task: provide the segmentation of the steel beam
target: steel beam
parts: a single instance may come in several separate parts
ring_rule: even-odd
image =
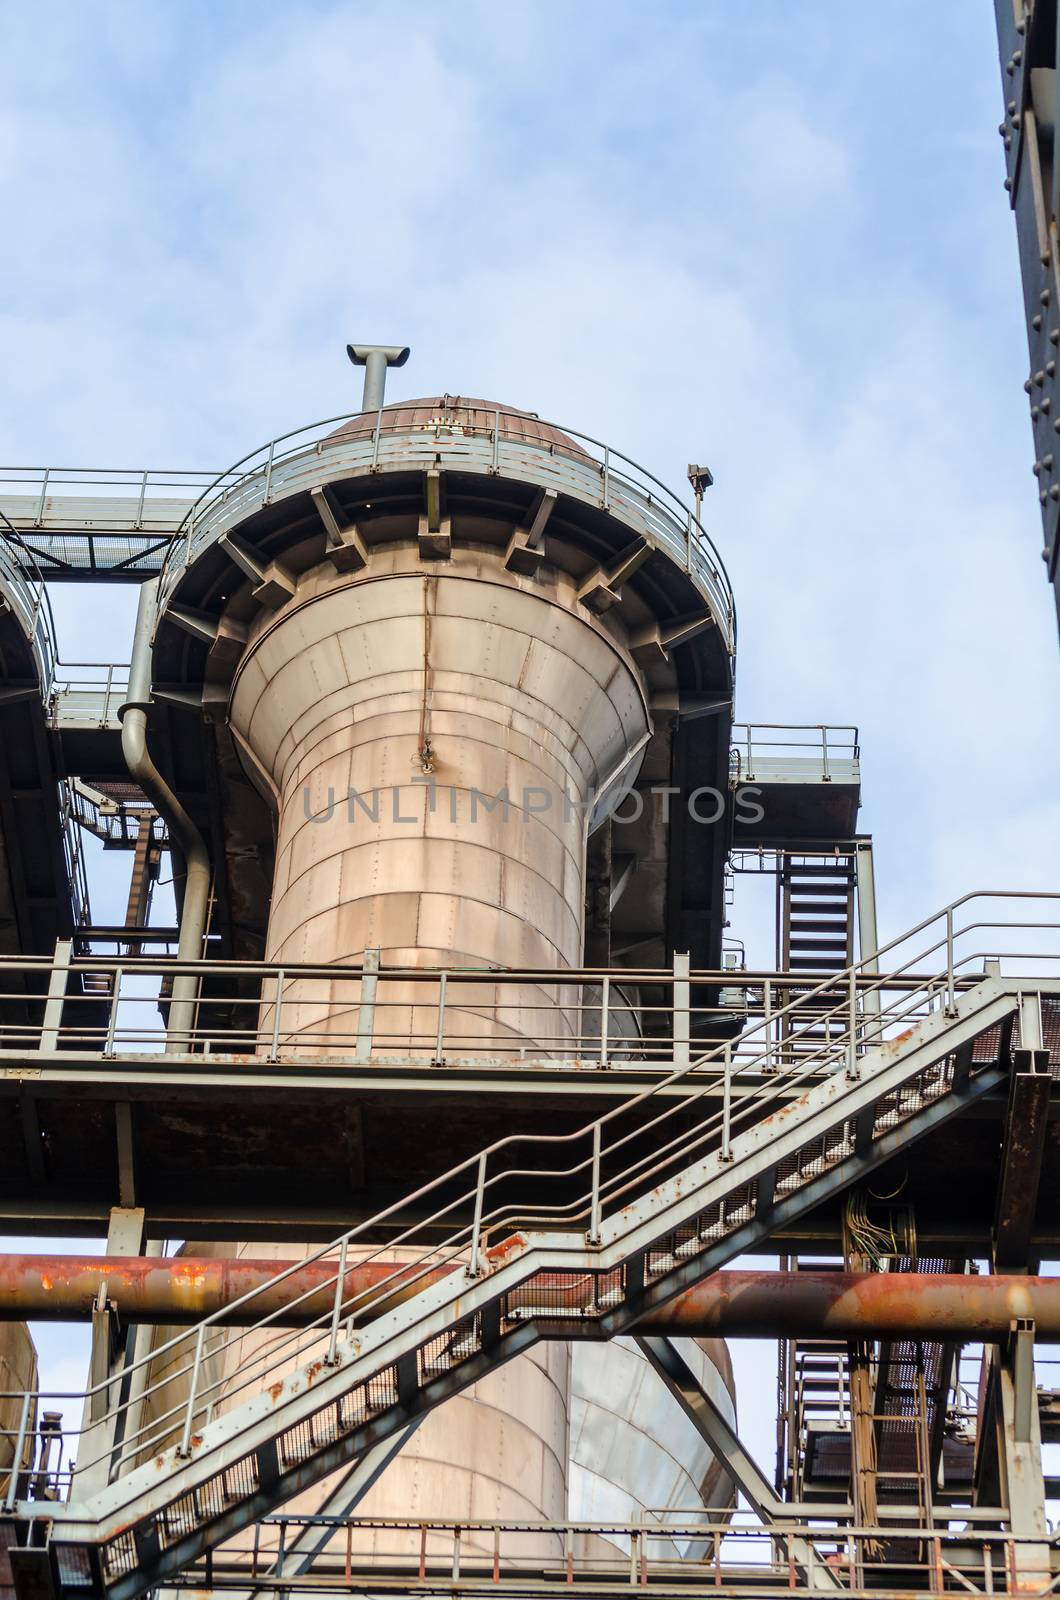
[[[1039,1413],[1036,1394],[1033,1350],[1036,1328],[1032,1319],[1015,1318],[1007,1343],[995,1346],[991,1354],[997,1378],[999,1403],[996,1410],[998,1460],[1003,1499],[1008,1508],[1013,1545],[1008,1585],[1009,1594],[1040,1594],[1050,1586],[1050,1529],[1046,1516]]]
[[[720,1409],[701,1385],[673,1342],[667,1338],[637,1337],[637,1344],[682,1409],[725,1466],[748,1502],[763,1521],[777,1525],[780,1534],[785,1513],[791,1515]],[[804,1536],[794,1533],[783,1536],[792,1561],[805,1575],[808,1582],[822,1589],[839,1589],[842,1585]]]
[[[76,1474],[77,1494],[89,1495],[107,1483],[110,1455],[117,1442],[114,1400],[111,1388],[97,1388],[85,1398],[79,1451],[87,1465],[80,1467]],[[127,1334],[124,1346],[120,1346],[113,1302],[110,1298],[106,1276],[100,1276],[89,1312],[92,1324],[89,1384],[98,1387],[112,1377],[118,1383],[121,1368],[132,1355],[135,1339]],[[144,1213],[142,1209],[122,1205],[111,1210],[107,1239],[109,1259],[119,1262],[138,1255],[144,1244]]]

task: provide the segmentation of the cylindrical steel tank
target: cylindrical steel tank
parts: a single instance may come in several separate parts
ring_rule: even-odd
[[[271,963],[335,966],[333,985],[294,977],[263,997],[258,1036],[292,1054],[351,1055],[364,1019],[358,970],[368,955],[404,975],[377,984],[370,1054],[434,1055],[440,1041],[436,981],[408,976],[418,968],[482,969],[482,982],[456,985],[444,1019],[446,1049],[495,1057],[581,1053],[586,1000],[559,976],[583,959],[586,837],[632,784],[652,730],[651,691],[677,683],[667,643],[714,634],[705,655],[729,682],[732,614],[717,571],[688,526],[661,512],[654,484],[636,489],[605,453],[603,462],[560,431],[501,406],[441,397],[354,419],[301,452],[287,447],[203,509],[162,589],[162,648],[185,682],[198,675],[208,716],[224,720],[247,774],[275,811],[275,869],[264,954]],[[428,1415],[360,1507],[365,1515],[561,1521],[567,1516],[569,1348],[546,1342]],[[641,1441],[664,1437],[671,1405],[658,1383],[659,1421],[614,1411],[614,1426]],[[264,1336],[248,1334],[224,1357],[234,1375]],[[491,973],[504,968],[556,973],[501,986]],[[680,1482],[700,1486],[708,1475],[697,1446]],[[556,1542],[528,1536],[528,1554],[557,1555]],[[651,560],[653,579],[642,589],[625,581]],[[178,628],[194,640],[179,659],[172,640]],[[640,1359],[621,1349],[600,1368]],[[540,534],[556,505],[555,539]],[[277,1259],[291,1259],[291,1243],[272,1247]],[[319,1507],[327,1485],[302,1503]]]
[[[732,1486],[719,1461],[633,1341],[620,1337],[605,1345],[579,1344],[572,1347],[568,1508],[571,1520],[605,1524],[638,1522],[665,1527],[669,1510],[675,1522],[694,1524],[699,1507],[721,1514],[731,1504]],[[682,1339],[675,1341],[705,1391],[735,1425],[735,1388],[727,1348],[721,1339]],[[651,1541],[652,1554],[700,1555],[701,1542],[676,1544],[663,1536]],[[614,1534],[606,1541],[595,1535],[582,1538],[582,1553],[592,1555],[600,1542],[628,1554],[628,1541]]]
[[[509,572],[493,552],[456,549],[441,571],[427,569],[412,549],[383,550],[359,573],[339,575],[327,564],[305,575],[288,604],[257,622],[234,675],[230,706],[231,726],[257,780],[264,783],[277,808],[277,853],[266,957],[277,963],[356,965],[370,948],[389,966],[561,968],[580,964],[587,806],[615,775],[629,768],[649,729],[648,709],[639,675],[620,638],[577,603],[575,586],[560,573],[531,581]],[[502,1054],[534,1044],[555,1049],[573,1024],[553,986],[498,990],[486,981],[451,1004],[446,1033],[455,1054],[489,1045]],[[358,1025],[358,996],[347,983],[344,998],[296,983],[286,990],[280,1033],[288,1049],[303,1036],[309,1049],[353,1049]],[[384,1054],[435,1049],[435,986],[388,985],[376,999],[376,1049]]]

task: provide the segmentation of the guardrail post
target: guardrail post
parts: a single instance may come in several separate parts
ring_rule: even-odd
[[[280,1027],[285,977],[284,970],[279,968],[276,975],[276,996],[274,1006],[273,1028],[269,1060],[277,1062],[279,1055]]]
[[[375,1007],[380,959],[380,952],[378,948],[365,950],[362,957],[361,978],[355,1060],[361,1062],[369,1060],[373,1041]]]
[[[772,985],[771,980],[767,977],[764,982],[763,999],[763,1017],[765,1041],[765,1049],[764,1072],[771,1073],[775,1070],[773,1056],[773,1024]]]
[[[602,469],[602,507],[605,511],[609,509],[610,473],[610,454],[609,447],[605,445]]]
[[[603,1068],[608,1067],[609,1037],[610,987],[610,974],[605,974],[602,982],[601,993],[600,1038],[599,1065]]]
[[[592,1244],[599,1244],[601,1217],[601,1195],[600,1190],[601,1168],[601,1144],[602,1134],[601,1125],[599,1121],[593,1124],[592,1138],[591,1187],[590,1221],[586,1241]]]
[[[946,941],[947,977],[947,994],[946,1009],[951,1015],[955,1008],[954,946],[953,907],[949,906],[946,910]]]
[[[848,976],[848,1028],[847,1073],[850,1078],[855,1078],[859,1075],[858,1058],[858,1012],[857,969],[851,966]]]
[[[114,1053],[115,1034],[117,1023],[120,998],[120,989],[123,973],[122,966],[117,965],[114,972],[114,981],[107,1030],[102,1054],[110,1055]]]
[[[50,469],[44,469],[41,490],[36,515],[33,526],[38,529],[42,527],[50,473]]]
[[[181,1442],[177,1454],[182,1457],[187,1457],[190,1453],[190,1442],[193,1423],[194,1409],[202,1361],[205,1330],[205,1324],[200,1324],[197,1333],[185,1418]]]
[[[862,971],[866,976],[877,977],[879,970],[877,955],[878,945],[873,849],[871,839],[862,839],[855,842],[855,879],[859,944]],[[879,1019],[881,1012],[881,997],[879,987],[874,984],[867,989],[862,998],[862,1011],[867,1018]]]
[[[829,762],[828,733],[827,725],[819,725],[820,727],[822,746],[822,773],[823,781],[827,782],[831,781]]]
[[[487,1160],[487,1156],[484,1151],[479,1157],[478,1162],[471,1246],[471,1252],[467,1269],[467,1277],[476,1278],[481,1270],[480,1255],[480,1235],[483,1211]]]
[[[727,1162],[732,1160],[731,1139],[732,1042],[727,1040],[724,1046],[722,1129],[721,1144],[721,1161]]]
[[[66,995],[72,952],[72,940],[58,940],[56,944],[53,965],[50,976],[39,1045],[40,1051],[53,1051],[57,1049],[64,1000]]]
[[[343,1237],[340,1248],[340,1253],[331,1323],[327,1364],[331,1366],[337,1365],[337,1352],[338,1330],[342,1305],[348,1253],[348,1239]]]
[[[271,501],[271,487],[275,446],[275,442],[270,442],[265,475],[263,499],[263,504],[268,505]]]
[[[492,446],[492,455],[491,472],[495,475],[499,473],[500,420],[500,413],[497,409],[494,414],[494,422]]]
[[[439,977],[439,990],[437,1024],[435,1048],[435,1063],[441,1066],[444,1062],[444,1047],[445,1013],[447,990],[447,974],[444,970]]]
[[[673,1066],[676,1071],[690,1066],[690,958],[688,953],[675,954],[673,960],[673,994],[672,998]]]

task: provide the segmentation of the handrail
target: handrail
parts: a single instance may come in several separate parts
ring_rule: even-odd
[[[254,506],[319,482],[328,456],[348,470],[366,473],[380,469],[389,460],[407,459],[411,439],[430,440],[430,461],[451,447],[458,451],[462,469],[511,473],[562,486],[568,493],[630,519],[678,559],[709,600],[730,652],[735,650],[735,610],[731,584],[719,551],[688,505],[653,474],[626,455],[590,435],[513,410],[495,407],[481,413],[492,426],[451,424],[435,419],[430,425],[420,421],[421,405],[387,405],[376,414],[374,430],[366,412],[337,415],[280,435],[242,457],[214,479],[193,504],[163,563],[160,606],[164,606],[181,571],[234,520],[243,518]],[[533,429],[556,429],[572,443],[567,451],[561,442],[533,437]],[[343,432],[344,423],[364,422],[366,432]],[[411,425],[402,428],[397,421],[403,412],[410,412]],[[480,412],[455,403],[452,412]]]
[[[37,664],[42,696],[49,694],[57,656],[54,621],[50,600],[37,560],[4,513],[0,510],[0,584],[6,589],[12,605],[22,624]]]
[[[773,761],[818,763],[823,781],[831,781],[834,776],[833,765],[844,762],[849,767],[860,760],[859,728],[854,725],[746,723],[735,723],[732,728],[730,751],[731,778],[745,782],[756,777],[755,758]],[[788,735],[782,738],[767,737],[771,734]],[[806,738],[793,737],[804,733]]]
[[[584,1126],[564,1134],[507,1135],[280,1272],[267,1285],[271,1290],[305,1265],[355,1248],[360,1264],[398,1260],[402,1250],[420,1252],[357,1295],[342,1300],[343,1277],[337,1265],[332,1278],[343,1323],[360,1325],[372,1309],[385,1305],[400,1281],[403,1295],[447,1262],[475,1271],[484,1242],[522,1227],[577,1228],[593,1217],[611,1217],[633,1186],[659,1183],[706,1148],[725,1143],[795,1087],[811,1083],[823,1068],[853,1070],[866,1049],[906,1029],[911,1018],[954,1004],[960,977],[953,945],[966,928],[980,929],[982,918],[957,926],[954,914],[977,898],[1059,902],[1060,893],[979,891],[961,897],[881,948],[880,956],[935,928],[935,936],[906,962],[906,970],[942,950],[946,962],[920,989],[888,998],[886,980],[858,961],[840,975],[830,975],[779,1010],[805,1036],[820,1019],[822,996],[828,1016],[847,1020],[843,1033],[803,1057],[788,1073],[762,1079],[774,1065],[764,1019],[750,1026],[743,1037],[766,1042],[745,1060],[735,1060],[730,1043],[717,1045]],[[160,1446],[176,1429],[185,1435],[210,1406],[260,1386],[276,1362],[306,1349],[306,1330],[277,1335],[277,1310],[252,1322],[254,1299],[267,1288],[261,1284],[223,1310],[226,1321],[245,1308],[249,1330],[268,1334],[272,1343],[241,1363],[238,1373],[202,1376],[204,1365],[214,1365],[232,1340],[220,1323],[222,1313],[214,1313],[131,1364],[127,1372],[170,1358],[177,1363],[144,1390],[165,1404],[167,1387],[183,1374],[192,1377],[190,1396],[132,1432],[123,1445],[123,1460]],[[849,1001],[844,988],[857,997],[856,977],[868,977],[881,1002],[877,1013]],[[495,1157],[516,1146],[541,1150],[543,1161],[500,1168]],[[651,1145],[608,1175],[601,1162],[653,1134]],[[685,1130],[671,1120],[687,1109],[690,1098],[706,1098],[707,1114]],[[509,1194],[511,1183],[529,1177],[532,1197],[524,1211]],[[658,1109],[662,1089],[683,1082],[689,1093]],[[444,1236],[424,1252],[421,1238],[428,1229],[444,1230]],[[333,1320],[327,1312],[309,1326],[319,1337]],[[82,1392],[98,1396],[112,1386],[106,1379]],[[544,1198],[554,1180],[562,1186],[554,1204]],[[130,1401],[112,1407],[109,1415],[125,1417]],[[571,1178],[588,1186],[566,1195]],[[649,1116],[632,1127],[633,1115],[642,1108]],[[692,1075],[713,1070],[706,1086]],[[473,1210],[475,1226],[458,1220]],[[320,1286],[288,1302],[294,1307]],[[631,1122],[631,1131],[621,1132],[620,1117]],[[1018,993],[1020,980],[1008,979],[1008,988]],[[73,1398],[41,1393],[37,1399]]]

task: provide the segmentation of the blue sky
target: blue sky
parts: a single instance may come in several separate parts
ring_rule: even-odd
[[[149,6],[88,2],[6,15],[9,94],[0,117],[0,164],[7,216],[0,314],[5,455],[16,462],[221,467],[273,434],[356,405],[359,382],[342,355],[347,338],[406,340],[414,355],[390,385],[393,398],[446,389],[501,398],[608,439],[679,488],[689,458],[714,468],[708,520],[735,582],[741,636],[738,715],[763,720],[859,722],[864,737],[865,827],[877,834],[882,925],[894,932],[973,883],[1040,883],[1059,817],[1049,797],[1056,762],[1043,710],[1058,686],[1054,627],[1040,567],[1014,232],[1002,185],[996,52],[988,0],[949,0],[935,16],[946,50],[928,45],[918,4],[858,7],[766,0],[738,9],[707,0],[642,7],[629,4],[290,4]],[[68,592],[57,597],[67,657],[113,649],[125,611]]]
[[[347,339],[409,342],[413,357],[390,381],[391,398],[451,390],[523,405],[607,439],[679,489],[690,458],[714,468],[707,519],[733,577],[740,627],[738,715],[745,720],[860,723],[866,796],[861,825],[877,837],[881,926],[892,934],[970,887],[1055,886],[1057,641],[1043,570],[1023,383],[1026,367],[1014,230],[1002,184],[1001,101],[990,0],[899,0],[850,8],[828,0],[632,4],[629,0],[540,0],[527,6],[264,3],[153,5],[62,0],[46,8],[8,7],[1,22],[7,87],[0,113],[0,186],[7,223],[0,261],[0,427],[5,461],[29,464],[221,468],[273,434],[355,407],[361,389],[343,354]],[[66,589],[55,600],[65,658],[125,656],[131,595]],[[96,915],[115,915],[101,881]]]

